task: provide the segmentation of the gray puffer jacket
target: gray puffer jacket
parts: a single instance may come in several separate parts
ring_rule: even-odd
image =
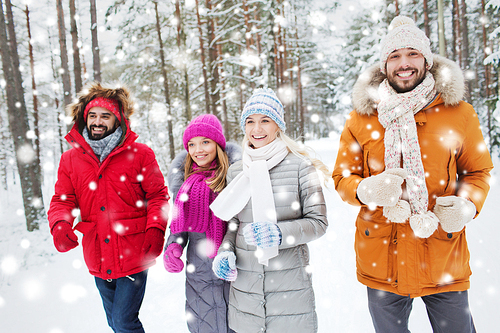
[[[177,242],[186,248],[186,265],[192,265],[195,271],[190,271],[186,270],[186,307],[187,323],[189,331],[193,333],[232,333],[227,324],[227,315],[229,284],[225,281],[218,279],[214,274],[212,270],[212,265],[213,259],[199,254],[197,248],[201,242],[205,241],[206,237],[205,233],[184,232],[170,235],[165,246],[165,250],[172,242]],[[182,150],[175,158],[172,162],[167,177],[168,187],[171,192],[171,196],[174,200],[184,180],[184,165],[187,152]],[[226,143],[226,150],[230,165],[241,158],[241,148],[237,145],[233,143]]]
[[[279,247],[279,255],[269,260],[269,266],[260,265],[255,255],[256,247],[246,244],[242,231],[245,226],[253,221],[251,199],[244,209],[231,220],[237,227],[229,226],[219,253],[228,249],[235,252],[238,275],[236,280],[231,285],[229,300],[229,327],[239,333],[267,332],[272,333],[302,333],[317,332],[318,329],[311,275],[308,271],[309,259],[309,251],[307,243],[320,237],[325,233],[328,225],[326,214],[326,207],[319,179],[315,168],[309,161],[289,153],[283,161],[269,171],[274,195],[278,224],[282,234],[282,243]],[[243,170],[241,161],[231,166],[228,173],[228,182]]]

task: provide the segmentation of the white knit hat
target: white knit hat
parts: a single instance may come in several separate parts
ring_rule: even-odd
[[[426,67],[428,71],[433,66],[433,56],[430,47],[430,41],[423,31],[419,29],[411,18],[404,16],[398,16],[394,18],[389,27],[389,32],[385,38],[381,41],[380,67],[381,71],[385,74],[386,61],[390,54],[395,51],[404,48],[411,48],[421,52],[426,61]]]
[[[282,104],[273,90],[269,88],[260,88],[255,90],[251,97],[247,101],[243,109],[240,120],[240,125],[243,131],[245,131],[245,124],[248,117],[253,114],[261,114],[267,116],[273,120],[284,133],[286,129],[284,117],[284,109]]]

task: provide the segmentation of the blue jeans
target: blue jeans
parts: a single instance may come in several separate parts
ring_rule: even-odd
[[[467,290],[460,292],[445,292],[421,297],[425,305],[432,328],[433,332],[444,333],[474,333],[476,332],[469,306]],[[408,333],[408,322],[412,306],[413,299],[407,296],[403,296],[392,293],[374,289],[368,288],[368,297],[369,309],[376,333]]]
[[[144,297],[147,277],[147,270],[129,276],[111,280],[106,280],[95,277],[96,285],[100,293],[107,318],[108,324],[116,333],[145,333],[143,327],[138,317],[140,308]]]

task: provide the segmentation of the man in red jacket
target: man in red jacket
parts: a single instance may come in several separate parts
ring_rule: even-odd
[[[148,268],[155,263],[155,259],[162,251],[168,211],[168,192],[153,151],[146,145],[135,142],[138,136],[129,129],[129,118],[133,111],[133,102],[127,88],[107,88],[98,83],[91,83],[84,88],[78,97],[78,101],[68,106],[73,116],[74,125],[66,138],[73,148],[63,153],[58,170],[58,178],[48,214],[49,224],[55,246],[59,252],[69,251],[79,244],[74,228],[83,234],[82,242],[84,258],[90,273],[95,276],[96,284],[101,296],[109,325],[115,332],[144,332],[138,314],[144,295]],[[78,214],[82,218],[73,229],[73,221]]]

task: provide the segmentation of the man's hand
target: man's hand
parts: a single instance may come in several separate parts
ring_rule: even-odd
[[[476,214],[476,206],[470,201],[461,197],[453,196],[447,196],[445,197],[438,197],[436,200],[436,204],[433,211],[439,220],[443,230],[449,233],[462,231],[466,223],[470,222]]]
[[[163,247],[164,239],[164,231],[158,228],[153,227],[146,230],[145,240],[144,241],[142,251],[144,255],[145,260],[149,260],[154,259],[160,255],[162,251]]]
[[[65,221],[58,221],[54,226],[51,231],[53,237],[53,241],[56,248],[59,252],[66,252],[74,248],[79,245],[78,238],[74,232],[70,223]]]
[[[402,193],[402,184],[407,175],[406,171],[401,168],[397,168],[393,169],[389,169],[378,175],[369,177],[362,180],[359,184],[357,190],[357,195],[360,201],[371,208],[375,206],[392,206],[396,205]]]

